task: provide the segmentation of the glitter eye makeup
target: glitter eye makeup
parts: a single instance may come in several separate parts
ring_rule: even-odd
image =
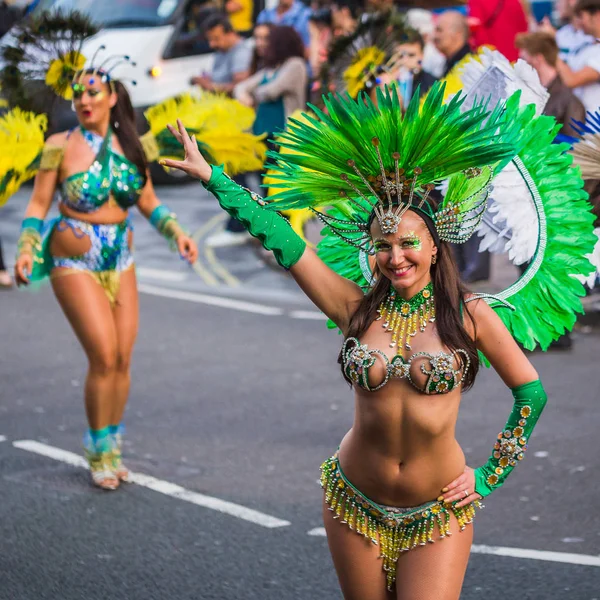
[[[82,97],[83,93],[85,90],[85,86],[81,84],[75,83],[76,84],[72,84],[73,96],[76,100]]]
[[[422,250],[422,241],[419,235],[415,231],[410,231],[402,235],[392,243],[397,243],[405,250],[414,250],[418,251]],[[384,239],[375,239],[373,245],[375,252],[380,252],[389,251],[392,245],[390,242]]]
[[[422,241],[418,234],[414,231],[410,231],[400,237],[399,241],[404,249],[409,249],[418,251],[422,250]]]

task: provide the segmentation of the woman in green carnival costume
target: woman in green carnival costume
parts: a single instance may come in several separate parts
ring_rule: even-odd
[[[403,118],[396,91],[378,91],[377,106],[367,98],[327,97],[325,114],[312,106],[316,116],[292,121],[279,140],[294,153],[272,155],[280,192],[269,203],[232,182],[220,167],[207,164],[179,121],[173,132],[185,147],[185,161],[166,160],[165,164],[199,178],[229,214],[242,222],[293,276],[306,294],[345,335],[339,359],[344,379],[355,389],[355,420],[336,453],[322,465],[323,516],[331,554],[346,600],[459,599],[473,537],[472,522],[480,500],[499,487],[524,455],[530,436],[547,400],[536,371],[502,321],[518,332],[513,317],[500,317],[489,304],[515,305],[537,289],[536,277],[565,276],[565,264],[575,271],[587,272],[591,266],[583,256],[594,239],[580,179],[561,149],[550,148],[555,124],[550,118],[540,122],[528,107],[520,108],[517,97],[488,113],[482,102],[467,110],[459,97],[443,105],[443,86],[435,84],[421,110],[417,93]],[[499,300],[472,295],[462,287],[448,242],[463,242],[471,236],[485,211],[493,177],[521,153],[531,153],[531,143],[537,148],[532,169],[544,170],[570,201],[567,234],[584,239],[583,246],[546,272],[537,259],[547,245],[545,224],[541,225],[535,265],[517,290]],[[482,353],[512,391],[514,404],[508,420],[495,442],[488,462],[475,469],[468,466],[454,433],[462,391],[473,386]],[[277,210],[311,207],[328,227],[318,255],[299,238]],[[554,217],[544,187],[538,188],[524,165],[527,181],[549,223]],[[438,207],[429,197],[435,183],[448,180],[447,193]],[[559,331],[571,318],[575,305],[556,309]],[[584,294],[579,282],[565,283],[572,297]],[[542,329],[534,327],[534,338],[542,339]],[[522,133],[534,122],[533,133]],[[541,299],[538,311],[548,310]]]
[[[121,422],[130,386],[130,362],[138,327],[138,294],[132,253],[133,233],[128,217],[129,210],[135,206],[161,234],[174,244],[182,258],[193,264],[197,255],[196,245],[179,225],[174,214],[158,200],[149,177],[147,160],[137,133],[131,101],[123,84],[111,78],[109,71],[94,67],[78,71],[71,83],[73,104],[79,123],[79,128],[49,136],[43,151],[31,198],[25,212],[15,268],[16,282],[25,285],[49,275],[54,292],[61,307],[88,357],[89,365],[85,386],[85,405],[89,426],[85,447],[93,484],[111,491],[128,478],[128,471],[121,461]],[[42,240],[44,222],[56,190],[60,195],[60,215]]]

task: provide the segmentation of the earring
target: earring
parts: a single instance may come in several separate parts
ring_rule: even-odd
[[[432,254],[432,259],[431,263],[434,264],[436,264],[437,260],[437,256],[435,253],[433,256]]]
[[[114,123],[114,128],[117,129],[119,128],[119,123],[120,122],[116,121]]]

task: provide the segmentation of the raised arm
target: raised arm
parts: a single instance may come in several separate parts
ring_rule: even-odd
[[[15,265],[15,279],[18,285],[27,285],[33,269],[34,255],[41,250],[41,234],[43,230],[44,221],[50,208],[59,179],[59,171],[66,141],[66,133],[59,133],[49,137],[43,149],[39,170],[35,177],[33,191],[29,202],[26,208],[18,245],[17,257]]]
[[[315,304],[322,311],[344,331],[354,309],[364,295],[358,286],[329,269],[293,230],[286,219],[276,212],[267,208],[263,199],[238,185],[223,173],[222,167],[212,167],[203,159],[194,140],[189,137],[182,123],[178,121],[178,130],[168,127],[184,146],[185,152],[185,161],[164,160],[165,165],[174,168],[178,168],[203,181],[205,188],[214,195],[222,207],[231,215],[244,224],[248,231],[261,242],[266,249],[272,250],[279,264],[290,271],[304,292]]]

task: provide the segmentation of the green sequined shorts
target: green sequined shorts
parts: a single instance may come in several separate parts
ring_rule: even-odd
[[[321,485],[325,491],[325,500],[331,511],[335,513],[334,518],[339,518],[357,533],[380,545],[383,568],[386,573],[388,590],[392,590],[396,577],[396,563],[401,553],[434,541],[434,530],[437,523],[440,539],[450,535],[450,511],[454,514],[461,530],[473,521],[475,514],[475,506],[481,507],[479,502],[458,508],[446,505],[442,502],[435,500],[413,508],[398,508],[380,505],[369,499],[348,481],[340,467],[337,454],[326,460],[321,467]]]

